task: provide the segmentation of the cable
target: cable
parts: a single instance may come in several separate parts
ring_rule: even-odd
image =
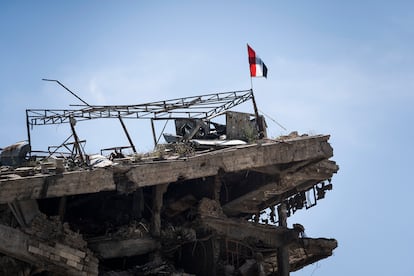
[[[58,80],[50,79],[46,79],[44,78],[41,80],[46,81],[55,82],[59,84],[62,87],[69,92],[79,100],[83,103],[89,107],[91,107],[87,102],[82,99],[68,88]]]
[[[313,276],[314,272],[321,267],[320,263],[318,262],[317,261],[316,266],[312,272],[310,276]]]
[[[262,113],[272,121],[275,123],[280,127],[286,131],[288,130],[282,125],[274,119],[265,113],[261,110],[258,110]]]

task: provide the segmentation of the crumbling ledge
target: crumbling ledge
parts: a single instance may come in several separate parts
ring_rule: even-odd
[[[256,242],[261,243],[268,247],[275,248],[286,245],[297,239],[299,234],[297,231],[283,227],[260,224],[245,221],[226,218],[222,218],[203,216],[200,219],[203,226],[216,232],[218,235],[227,237],[231,239],[242,241],[243,240],[253,240]]]
[[[126,176],[132,183],[128,189],[132,190],[142,187],[175,182],[179,180],[193,179],[217,175],[220,168],[227,172],[234,172],[281,164],[285,164],[307,160],[320,160],[330,158],[333,154],[332,148],[328,142],[329,136],[318,135],[302,137],[281,141],[267,141],[260,144],[252,144],[244,146],[239,146],[197,155],[186,159],[170,160],[120,167],[69,172],[52,175],[42,175],[3,180],[0,181],[0,204],[11,202],[15,200],[47,198],[115,190],[117,189],[114,180],[114,173],[125,172]]]
[[[72,195],[98,192],[103,191],[115,190],[116,186],[113,179],[113,172],[111,168],[106,168],[104,169],[100,169],[80,171],[68,172],[60,174],[48,175],[43,175],[19,178],[2,181],[0,181],[0,204],[12,202],[16,200],[37,199],[55,197],[60,197],[68,195]]]
[[[219,170],[222,169],[227,173],[245,170],[251,170],[277,164],[285,164],[307,160],[320,160],[330,158],[333,154],[332,148],[328,142],[329,136],[317,135],[319,136],[301,137],[281,142],[273,141],[260,144],[253,144],[242,146],[238,146],[193,156],[183,160],[179,160],[149,163],[134,166],[130,168],[126,175],[129,180],[134,184],[136,188],[141,187],[175,182],[179,180],[193,179],[217,175]]]
[[[291,272],[299,270],[308,265],[329,257],[333,254],[333,250],[339,245],[335,239],[317,238],[302,238],[297,241],[290,244],[289,247],[289,256],[290,270]],[[277,271],[277,254],[273,253],[265,257],[266,269],[267,273],[272,273]]]

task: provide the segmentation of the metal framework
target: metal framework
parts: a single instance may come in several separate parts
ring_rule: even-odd
[[[29,144],[31,144],[31,139],[30,130],[33,126],[44,125],[49,125],[69,123],[74,137],[76,137],[76,133],[74,127],[74,122],[94,119],[111,118],[115,118],[119,119],[132,148],[136,152],[135,147],[122,120],[125,119],[150,119],[155,143],[156,141],[153,120],[165,120],[177,118],[191,118],[210,119],[232,108],[249,100],[253,100],[254,109],[257,109],[255,105],[253,89],[239,91],[223,92],[161,101],[132,105],[113,105],[101,106],[81,105],[79,109],[26,109],[26,115],[27,131]]]
[[[69,123],[70,118],[74,118],[78,121],[103,118],[145,119],[168,119],[174,117],[203,118],[209,118],[249,100],[253,98],[253,90],[244,90],[242,91],[224,92],[162,101],[133,105],[86,106],[80,109],[30,109],[26,110],[26,117],[28,126]]]

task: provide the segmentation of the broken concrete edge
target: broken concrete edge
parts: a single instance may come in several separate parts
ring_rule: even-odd
[[[289,257],[290,271],[295,271],[307,265],[328,257],[332,255],[332,251],[337,247],[337,241],[333,239],[317,238],[298,238],[302,230],[294,228],[290,229],[286,227],[267,225],[231,218],[227,218],[216,201],[207,199],[202,199],[199,205],[198,210],[199,216],[197,220],[199,226],[194,228],[204,229],[208,229],[218,236],[225,240],[229,239],[243,242],[257,249],[265,258],[264,263],[257,266],[260,266],[267,262],[265,270],[269,273],[277,271],[277,255],[278,249],[287,246],[289,253]],[[246,265],[249,266],[246,259]],[[258,262],[256,259],[253,263]]]
[[[280,203],[283,198],[287,198],[298,192],[305,191],[320,182],[330,178],[337,172],[339,168],[334,161],[324,159],[324,160],[317,162],[306,167],[295,169],[297,170],[290,173],[283,173],[277,182],[270,182],[232,201],[228,202],[224,205],[222,207],[225,213],[229,215],[235,216],[239,214],[254,214],[271,206]],[[247,201],[252,201],[252,198],[260,198],[260,202],[257,202],[256,207],[258,208],[251,208],[251,204],[246,204]],[[293,186],[295,189],[291,190]],[[272,190],[278,190],[275,192]]]
[[[218,234],[218,235],[228,237],[232,239],[241,241],[246,240],[251,240],[252,242],[261,243],[266,246],[272,248],[280,247],[288,244],[299,238],[299,234],[296,230],[285,227],[275,226],[261,224],[239,220],[219,218],[210,216],[201,216],[200,219],[201,225],[206,228],[212,230]]]
[[[263,167],[274,164],[281,164],[299,161],[309,158],[315,159],[328,158],[333,155],[333,151],[328,142],[329,136],[325,135],[310,136],[292,139],[281,142],[276,142],[260,144],[253,144],[241,147],[235,147],[194,156],[185,160],[147,163],[130,165],[125,173],[129,182],[127,191],[135,190],[142,187],[174,182],[185,179],[193,179],[217,175],[220,169],[226,172],[232,172]],[[118,169],[113,167],[82,171],[76,171],[53,175],[44,175],[5,180],[0,180],[0,203],[7,203],[17,200],[45,198],[117,190],[116,178]],[[298,148],[292,152],[293,146]],[[123,186],[118,188],[122,190]]]
[[[194,223],[194,228],[208,229],[220,236],[240,241],[248,241],[255,243],[259,243],[270,248],[276,248],[284,246],[298,239],[300,234],[297,230],[279,226],[262,224],[252,222],[241,219],[229,218],[224,214],[220,205],[217,201],[204,198],[200,202],[198,208],[198,217]]]
[[[290,271],[293,272],[299,270],[308,265],[319,261],[332,256],[333,252],[337,247],[338,243],[335,239],[319,238],[302,238],[294,242],[289,245],[289,257]],[[267,269],[270,272],[277,272],[277,252],[276,251],[265,254],[264,262],[266,263]]]
[[[124,174],[132,171],[144,170],[144,180],[151,175],[151,170],[168,166],[164,173],[167,177],[169,170],[173,185],[181,179],[192,179],[203,178],[202,173],[209,170],[216,175],[221,171],[226,172],[243,172],[251,169],[278,164],[285,164],[289,163],[289,167],[283,166],[283,171],[289,175],[293,173],[309,173],[306,168],[321,159],[325,160],[333,150],[327,141],[301,138],[299,144],[292,142],[269,143],[269,147],[265,149],[262,144],[237,148],[229,148],[222,152],[217,151],[185,159],[187,160],[158,162],[130,165]],[[27,177],[26,187],[30,191],[25,191],[23,185],[16,190],[22,190],[39,198],[58,197],[57,192],[64,195],[74,193],[74,194],[95,193],[102,191],[102,187],[108,186],[110,191],[115,190],[119,191],[123,188],[119,181],[128,182],[123,192],[127,193],[140,188],[141,182],[133,182],[124,175],[121,180],[117,179],[116,167],[111,168],[72,172],[49,176],[46,181],[42,181],[42,186],[30,190],[32,182],[36,177]],[[252,244],[264,244],[269,248],[279,247],[294,242],[298,239],[298,233],[285,227],[281,228],[252,223],[245,220],[229,219],[222,212],[220,203],[213,200],[217,206],[205,213],[201,212],[198,222],[202,225],[201,229],[208,229],[217,237],[224,240],[228,237],[235,240],[248,241]],[[97,243],[102,248],[98,254],[102,258],[108,258],[122,256],[133,256],[143,251],[148,252],[153,252],[152,245],[157,251],[160,246],[146,239],[137,239],[127,238],[122,240],[118,239],[119,253],[109,252],[114,248],[113,243]],[[46,242],[47,245],[31,244],[27,251],[31,254],[39,255],[37,261],[48,265],[50,261],[46,259],[44,255],[53,256],[46,253],[54,250],[54,245]],[[167,184],[161,185],[151,182],[148,186],[155,186],[148,192],[153,192],[153,203],[158,202],[159,206],[153,206],[152,210],[158,210],[158,217],[161,211],[164,190],[158,190]],[[152,232],[153,236],[162,239],[161,220],[158,220],[156,235]],[[70,255],[70,262],[66,261],[66,265],[75,266],[78,259]],[[155,170],[152,177],[158,177],[160,172]],[[145,248],[139,248],[139,244],[149,243]],[[299,175],[300,181],[306,180],[305,176]],[[313,257],[305,257],[306,261],[313,260]],[[333,161],[327,161],[333,163],[332,168],[338,168]],[[4,181],[0,186],[5,183],[10,185],[11,181]],[[177,176],[170,171],[180,172]],[[8,193],[13,194],[10,190],[5,189]],[[25,233],[31,237],[30,231]],[[228,164],[224,169],[222,164]],[[3,192],[0,188],[0,197]],[[129,245],[135,242],[136,246]],[[48,232],[40,230],[43,234]],[[88,247],[93,247],[91,242]],[[198,225],[190,225],[191,228]],[[43,255],[42,250],[47,251]],[[302,158],[307,162],[302,162]],[[288,168],[292,172],[287,172]]]
[[[329,158],[333,155],[333,151],[327,140],[329,136],[318,136],[306,139],[292,140],[291,143],[282,143],[278,142],[263,144],[254,144],[241,147],[233,147],[220,151],[216,151],[194,156],[183,161],[179,161],[145,164],[131,166],[129,170],[125,173],[128,179],[137,187],[142,187],[185,180],[200,178],[217,175],[220,169],[227,173],[246,170],[250,170],[275,164],[285,164],[310,159],[319,160]],[[296,146],[295,150],[291,149]]]
[[[113,178],[113,172],[111,168],[107,168],[103,169],[97,169],[90,171],[78,171],[68,172],[57,175],[45,175],[29,177],[25,177],[4,181],[0,181],[0,204],[12,202],[16,200],[37,199],[56,197],[60,197],[68,195],[73,195],[115,190],[116,188]]]
[[[147,254],[154,251],[159,250],[161,246],[160,242],[150,237],[144,237],[140,238],[131,238],[107,240],[96,240],[88,242],[88,246],[99,258],[106,259],[123,257],[127,257]]]

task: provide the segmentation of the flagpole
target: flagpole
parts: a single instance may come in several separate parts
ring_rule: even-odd
[[[255,115],[256,119],[256,123],[258,132],[259,139],[262,139],[264,136],[263,124],[261,120],[260,119],[257,106],[254,95],[253,88],[253,84],[252,77],[253,77],[251,65],[253,64],[251,63],[256,63],[256,59],[255,52],[250,47],[248,43],[247,46],[249,60],[250,74],[251,87],[252,99],[254,110]],[[255,58],[254,59],[254,60],[251,59]],[[256,76],[256,75],[257,74],[253,75]]]
[[[253,88],[252,76],[250,76],[251,83],[251,87],[252,99],[253,105],[256,121],[256,123],[258,130],[259,137],[260,139],[264,138],[263,124],[262,123],[260,120],[260,116],[259,115],[257,106],[254,95]]]

